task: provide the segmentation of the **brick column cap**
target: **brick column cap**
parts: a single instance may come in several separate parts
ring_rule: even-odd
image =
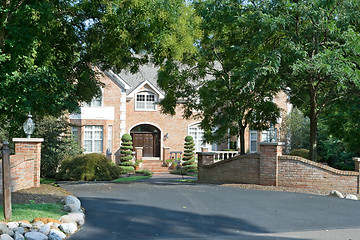
[[[214,155],[217,153],[211,152],[196,152],[196,154],[203,156],[207,156]]]
[[[285,145],[284,142],[260,142],[260,145],[273,146],[284,146]]]
[[[39,143],[44,141],[44,139],[42,138],[13,138],[12,141],[15,142],[23,142],[27,143],[25,142],[32,143]]]
[[[353,161],[358,162],[360,162],[360,157],[353,157],[353,159],[352,157]]]
[[[143,147],[135,147],[135,149],[143,149]]]
[[[170,147],[163,147],[163,149],[170,149]]]

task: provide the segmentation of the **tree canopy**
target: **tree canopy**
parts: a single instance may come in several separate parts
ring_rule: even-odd
[[[245,129],[249,127],[256,130],[268,129],[271,123],[275,123],[280,115],[279,108],[272,100],[276,93],[280,90],[281,80],[278,76],[280,57],[273,45],[277,46],[280,36],[277,35],[277,28],[279,24],[276,19],[261,11],[258,6],[240,4],[236,1],[194,1],[195,8],[202,20],[200,27],[203,36],[196,42],[197,50],[196,54],[188,55],[180,62],[169,59],[159,74],[159,85],[166,92],[166,96],[162,103],[165,112],[174,114],[178,98],[182,100],[186,117],[200,115],[202,119],[200,126],[205,130],[204,139],[210,142],[222,141],[229,133],[229,129],[231,134],[240,137],[240,148],[241,154],[245,154]]]

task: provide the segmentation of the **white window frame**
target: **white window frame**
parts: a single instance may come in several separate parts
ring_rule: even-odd
[[[113,131],[113,127],[112,125],[108,125],[107,140],[107,152],[112,153],[112,143]]]
[[[199,144],[199,139],[195,138],[194,137],[194,136],[190,133],[195,131],[191,130],[192,129],[196,129],[195,132],[196,132],[196,136],[199,136],[199,132],[201,134],[205,133],[204,132],[201,128],[199,124],[200,123],[195,123],[188,126],[188,135],[193,137],[194,139],[195,147],[194,145],[195,151],[196,152],[201,152],[201,148],[203,147],[207,148],[211,151],[217,151],[218,146],[217,145],[216,143],[212,144],[206,143],[202,143],[203,139],[202,137],[201,139],[201,144]]]
[[[135,96],[135,110],[138,111],[156,111],[157,109],[157,96],[154,92],[150,91],[139,91]],[[144,101],[140,101],[144,103],[144,108],[138,106],[138,96],[139,96],[142,95],[144,96]],[[154,103],[154,108],[147,108],[149,102],[153,102],[148,100],[148,96],[153,96],[154,98],[153,105]]]
[[[257,151],[258,145],[257,147],[258,139],[258,132],[253,130],[251,130],[250,133],[249,140],[250,144],[249,145],[249,149],[250,153],[256,153]],[[253,142],[257,143],[254,145],[256,146],[255,149],[256,150],[252,149],[252,142]],[[255,132],[255,138],[252,138],[252,136]]]
[[[104,92],[104,91],[101,87],[101,92],[99,96],[93,98],[90,103],[85,103],[84,102],[83,107],[103,107],[104,105],[104,101],[103,103],[104,99],[103,100]],[[97,102],[100,102],[100,105],[97,105]]]
[[[103,151],[103,143],[104,129],[102,125],[87,125],[85,126],[84,127],[84,138],[83,142],[84,146],[84,153],[102,153]],[[101,150],[97,151],[94,150],[95,145],[95,141],[101,141]],[[94,136],[95,136],[95,132],[97,132],[99,127],[101,127],[101,136],[99,139],[95,139]],[[86,141],[91,141],[91,148],[89,152],[86,148]],[[88,139],[86,135],[86,132],[91,132],[91,139]]]
[[[265,130],[261,132],[261,141],[264,142],[270,142],[270,138],[269,137],[270,132],[269,130]],[[275,129],[275,135],[274,137],[276,143],[277,140],[277,130],[275,127],[274,131]]]

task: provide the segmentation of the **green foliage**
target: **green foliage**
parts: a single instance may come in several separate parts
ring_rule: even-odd
[[[42,143],[41,154],[41,176],[43,177],[54,178],[61,162],[63,160],[70,157],[73,157],[82,153],[82,151],[78,140],[73,138],[70,133],[70,124],[66,119],[61,117],[57,118],[49,116],[39,119],[35,119],[36,123],[36,130],[34,135],[35,137],[44,138],[44,142]]]
[[[124,177],[113,180],[112,182],[127,182],[136,181],[138,180],[151,178],[151,176],[130,176],[128,177]]]
[[[295,149],[293,150],[288,154],[292,156],[297,156],[307,159],[309,159],[309,150],[307,149]]]
[[[198,165],[194,164],[195,158],[194,147],[194,141],[192,136],[186,136],[185,139],[184,148],[183,161],[184,161],[182,164],[184,171],[189,172],[196,171],[197,166]]]
[[[149,169],[145,169],[143,170],[139,170],[135,171],[135,173],[142,174],[145,176],[150,176],[150,178],[153,174],[154,173],[148,170]]]
[[[101,181],[108,181],[117,178],[120,174],[119,168],[110,164],[110,162],[104,155],[96,153],[89,154],[85,154],[76,156],[77,157],[67,159],[62,162],[59,171],[57,175],[57,179],[61,180],[80,181],[92,181],[96,180]]]
[[[120,172],[120,174],[134,173],[134,171],[135,171],[133,166],[119,166]]]
[[[287,152],[296,149],[309,149],[309,132],[310,122],[308,117],[305,117],[303,113],[297,108],[293,108],[291,112],[284,118],[281,124],[281,131],[284,136],[285,141],[285,145]]]
[[[282,22],[266,13],[261,12],[261,8],[252,4],[242,4],[236,1],[221,1],[210,0],[206,1],[194,1],[195,8],[202,20],[200,27],[203,34],[196,43],[197,53],[185,55],[181,62],[168,59],[159,73],[158,85],[165,91],[166,95],[161,104],[165,112],[174,114],[177,100],[182,98],[184,109],[184,117],[190,117],[196,112],[201,112],[202,120],[200,126],[205,131],[204,136],[205,142],[217,142],[227,138],[229,128],[232,135],[240,137],[241,147],[241,153],[245,154],[245,129],[249,127],[255,130],[263,130],[268,128],[271,123],[275,123],[280,114],[277,105],[272,102],[272,98],[279,91],[282,82],[278,75],[279,69],[281,63],[279,53],[274,46],[278,46],[280,36],[277,30],[281,28]]]
[[[120,146],[121,151],[120,164],[121,168],[121,172],[134,172],[133,164],[130,160],[134,159],[133,158],[131,149],[132,150],[133,149],[132,142],[132,138],[130,134],[124,134],[121,139],[122,139],[121,148]]]

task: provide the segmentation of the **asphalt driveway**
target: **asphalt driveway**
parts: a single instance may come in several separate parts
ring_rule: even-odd
[[[170,181],[162,178],[139,182],[127,183],[60,183],[61,186],[79,197],[86,212],[86,223],[81,231],[72,236],[71,240],[90,240],[151,239],[257,239],[263,240],[282,239],[360,239],[360,201],[347,200],[330,197],[295,193],[252,190],[226,187],[215,185],[195,184]]]

